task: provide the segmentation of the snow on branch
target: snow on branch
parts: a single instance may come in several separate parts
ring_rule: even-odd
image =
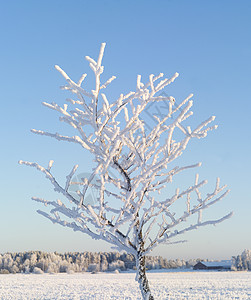
[[[82,147],[88,150],[92,150],[91,149],[88,144],[90,143],[85,143],[85,141],[84,141],[78,136],[71,137],[65,136],[59,135],[61,134],[55,133],[56,134],[46,132],[39,130],[32,129],[31,132],[35,133],[35,134],[47,136],[52,137],[60,141],[66,141],[80,144]]]
[[[20,160],[19,163],[19,164],[28,166],[33,167],[45,174],[46,178],[48,178],[54,187],[54,191],[61,193],[72,202],[76,204],[78,204],[78,201],[71,196],[64,188],[62,188],[56,180],[51,173],[50,169],[51,169],[52,163],[51,163],[52,161],[49,162],[49,168],[47,169],[46,169],[38,164],[36,163],[29,162]],[[70,176],[71,172],[68,176]]]
[[[181,234],[198,228],[202,226],[211,225],[215,225],[231,217],[233,213],[230,213],[219,219],[215,220],[210,220],[202,222],[202,211],[208,208],[217,202],[223,199],[229,192],[229,189],[219,196],[218,196],[226,186],[219,187],[219,179],[217,179],[216,184],[215,190],[211,194],[207,194],[203,199],[199,190],[199,188],[207,183],[206,179],[198,184],[198,173],[195,179],[195,185],[182,192],[176,191],[175,195],[169,199],[155,204],[155,213],[148,214],[148,216],[145,220],[145,223],[152,219],[155,220],[158,218],[156,216],[162,215],[163,222],[159,226],[159,232],[155,239],[151,241],[146,250],[147,253],[151,251],[160,243],[165,243],[176,236]],[[170,213],[170,208],[174,202],[184,197],[187,196],[187,208],[181,216],[177,218],[174,213]],[[176,227],[180,224],[187,223],[187,219],[195,214],[198,214],[198,219],[196,223],[184,228],[185,229],[170,231]],[[197,205],[196,202],[191,210],[191,193],[194,192],[197,196]],[[148,239],[149,232],[147,231],[144,238],[146,243],[147,237]],[[170,219],[170,221],[167,220],[166,217]]]

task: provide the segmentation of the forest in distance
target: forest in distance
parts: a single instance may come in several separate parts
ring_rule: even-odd
[[[62,254],[56,252],[50,253],[39,251],[28,251],[30,252],[8,253],[0,254],[0,274],[19,273],[33,273],[37,274],[48,273],[65,273],[88,272],[109,272],[118,271],[135,270],[135,264],[136,264],[134,256],[131,254],[115,252],[101,252],[97,253],[89,252],[70,252]],[[198,261],[210,261],[203,259],[191,259],[186,261],[182,259],[170,260],[163,258],[160,256],[146,256],[146,266],[148,270],[155,269],[175,269],[179,268],[184,269],[191,269]],[[251,270],[251,250],[244,250],[240,255],[232,257],[232,265],[231,270],[236,271]]]

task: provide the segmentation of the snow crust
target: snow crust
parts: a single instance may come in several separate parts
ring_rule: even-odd
[[[14,299],[18,300],[25,299],[80,299],[105,300],[118,299],[137,300],[142,299],[135,278],[135,273],[101,273],[95,274],[85,273],[79,274],[18,274],[0,275],[0,298],[5,300]],[[164,299],[251,299],[251,272],[167,272],[150,272],[148,275],[150,282],[152,293],[155,299],[163,300]]]

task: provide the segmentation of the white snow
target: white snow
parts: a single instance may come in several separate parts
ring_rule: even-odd
[[[0,299],[5,300],[13,299],[17,300],[22,299],[81,299],[110,300],[115,299],[140,300],[141,296],[138,284],[135,280],[135,273],[102,273],[94,274],[86,273],[68,274],[16,274],[0,275]],[[165,272],[148,273],[152,293],[155,298],[160,300],[169,299],[251,299],[251,272],[189,272]]]

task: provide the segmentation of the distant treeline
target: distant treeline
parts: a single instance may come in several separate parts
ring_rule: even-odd
[[[0,254],[0,273],[4,274],[11,273],[56,273],[65,272],[69,273],[78,272],[99,272],[121,270],[121,271],[135,268],[135,259],[133,255],[124,253],[112,252],[102,252],[98,253],[86,252],[80,253],[78,252],[61,254],[56,252],[52,253],[48,253],[39,251],[30,251],[28,252]],[[148,256],[146,259],[146,265],[147,269],[176,268],[190,268],[201,259],[187,261],[178,259],[174,260],[169,260],[165,259],[160,256]]]
[[[65,272],[69,273],[80,272],[89,272],[122,271],[133,269],[135,269],[135,259],[133,255],[124,253],[112,252],[101,252],[97,253],[87,252],[82,253],[78,252],[61,254],[56,252],[52,253],[48,253],[39,251],[28,251],[30,252],[10,253],[0,254],[0,274],[17,273],[58,273]],[[168,260],[159,256],[146,256],[146,266],[148,270],[153,269],[157,269],[192,268],[197,262],[206,260],[198,259],[192,259],[187,261],[178,259],[174,260]],[[232,270],[251,270],[251,250],[245,250],[242,254],[232,258]]]

